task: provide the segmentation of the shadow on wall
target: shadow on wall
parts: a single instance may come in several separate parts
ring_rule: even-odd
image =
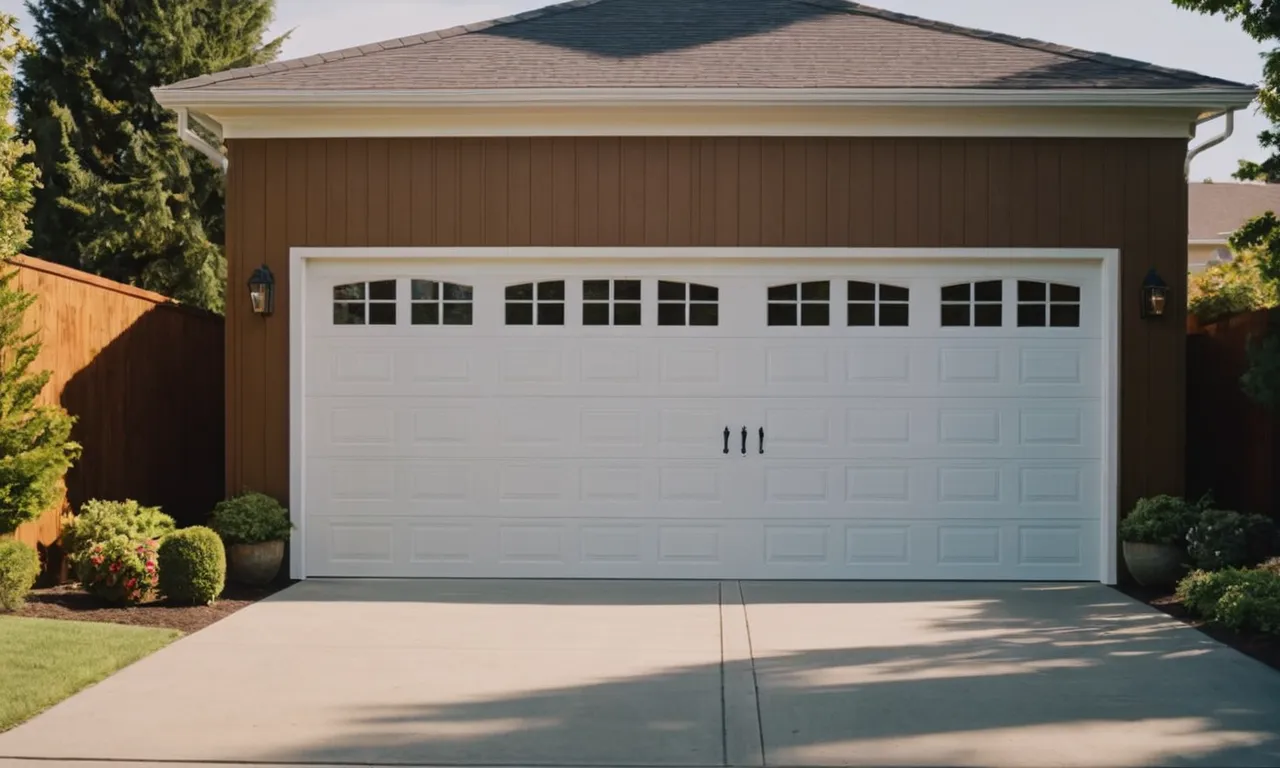
[[[893,619],[858,631],[832,631],[818,612],[771,612],[783,593],[797,593],[778,585],[744,583],[757,662],[717,664],[654,664],[652,673],[556,688],[520,690],[522,682],[511,681],[508,694],[493,695],[477,684],[472,693],[447,696],[425,685],[412,706],[348,705],[341,714],[345,726],[319,741],[253,758],[287,763],[518,764],[543,756],[572,757],[568,764],[628,764],[642,756],[625,753],[625,745],[666,740],[663,764],[728,765],[691,734],[706,727],[705,710],[718,706],[721,680],[755,676],[767,765],[1130,765],[1211,766],[1280,764],[1280,676],[1198,633],[1100,586],[1002,588],[983,599],[980,587],[915,590],[869,585],[870,601],[896,604],[868,615]],[[866,603],[862,594],[819,584],[820,602]],[[628,604],[627,590],[594,584],[599,604]],[[813,638],[802,638],[786,624],[798,614],[815,630]],[[573,598],[553,598],[549,605],[574,605]],[[454,688],[464,668],[449,673]],[[858,605],[844,607],[844,622]],[[425,679],[415,672],[403,684]]]
[[[93,356],[91,362],[68,379],[59,402],[78,419],[72,437],[83,445],[83,457],[67,476],[68,499],[75,508],[88,499],[134,499],[146,505],[159,505],[181,525],[200,524],[224,492],[224,367],[222,321],[214,315],[173,305],[158,305],[143,313],[139,319]]]

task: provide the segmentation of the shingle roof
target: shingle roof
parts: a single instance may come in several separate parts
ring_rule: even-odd
[[[167,86],[164,90],[390,91],[549,88],[845,88],[1124,89],[1185,90],[1242,87],[1237,83],[1102,54],[902,15],[843,0],[573,0],[515,16],[298,59],[207,75]]]
[[[1269,211],[1280,213],[1280,184],[1240,183],[1190,183],[1189,188],[1189,240],[1224,240],[1248,220]]]

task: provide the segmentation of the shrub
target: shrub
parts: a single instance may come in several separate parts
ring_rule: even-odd
[[[1177,595],[1190,612],[1200,617],[1234,630],[1280,634],[1280,575],[1267,570],[1246,570],[1232,568],[1214,572],[1196,571],[1179,584]]]
[[[287,511],[277,500],[264,494],[250,492],[219,503],[213,511],[210,527],[214,529],[227,544],[249,544],[288,539],[292,528]]]
[[[1260,570],[1264,570],[1280,576],[1280,557],[1274,557],[1257,566]]]
[[[1173,545],[1184,545],[1187,533],[1200,511],[1202,504],[1207,503],[1207,498],[1199,503],[1192,503],[1174,496],[1160,495],[1139,500],[1132,512],[1121,521],[1119,532],[1121,539],[1126,542]]]
[[[1230,315],[1276,306],[1278,302],[1276,286],[1264,278],[1260,271],[1257,257],[1249,251],[1244,251],[1231,262],[1211,266],[1201,273],[1193,276],[1190,281],[1188,297],[1188,311],[1203,323],[1211,323]]]
[[[160,592],[174,602],[201,605],[212,604],[221,593],[225,584],[226,570],[226,558],[223,543],[217,534],[209,528],[197,526],[176,531],[165,538],[160,545],[158,555]]]
[[[0,610],[15,611],[23,606],[27,594],[35,583],[40,572],[40,560],[36,550],[21,542],[14,540],[2,540],[0,544]]]
[[[1210,509],[1202,512],[1187,534],[1188,553],[1196,567],[1205,570],[1254,566],[1273,552],[1276,534],[1275,524],[1268,518],[1260,515],[1245,515],[1232,511]]]
[[[93,542],[82,554],[76,568],[77,576],[85,590],[112,603],[133,604],[143,602],[153,596],[158,583],[157,541],[153,539],[132,539],[122,534],[105,541]]]
[[[132,500],[117,502],[91,500],[82,505],[79,513],[63,533],[64,547],[74,565],[80,560],[85,551],[94,544],[103,543],[122,536],[132,541],[163,538],[175,529],[174,520],[156,507],[145,507]]]

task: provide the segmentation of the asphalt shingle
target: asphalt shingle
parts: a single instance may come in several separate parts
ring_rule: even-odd
[[[268,65],[217,73],[170,85],[164,90],[179,90],[386,91],[543,88],[873,88],[1036,89],[1203,89],[1241,86],[1228,81],[1126,59],[902,15],[843,0],[574,0],[510,17]]]

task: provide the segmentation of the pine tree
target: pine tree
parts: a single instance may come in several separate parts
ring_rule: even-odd
[[[32,215],[33,254],[159,292],[191,304],[220,311],[224,300],[224,193],[221,173],[177,138],[174,115],[156,104],[149,89],[212,71],[273,61],[284,38],[262,42],[274,11],[275,0],[27,0],[35,25],[35,50],[22,58],[18,94],[19,123],[42,176]]]
[[[43,514],[58,499],[61,478],[79,454],[79,446],[69,440],[74,420],[60,407],[35,404],[50,375],[49,371],[33,373],[28,370],[41,349],[36,333],[24,331],[24,314],[36,298],[12,285],[17,272],[0,275],[0,533],[7,533]],[[22,159],[28,148],[18,138],[6,116],[0,119],[0,259],[8,259],[21,252],[29,238],[25,217],[32,204],[32,190],[36,175],[35,167]],[[0,108],[7,117],[12,107],[13,79],[11,72],[15,58],[27,44],[17,32],[16,18],[0,13]]]

